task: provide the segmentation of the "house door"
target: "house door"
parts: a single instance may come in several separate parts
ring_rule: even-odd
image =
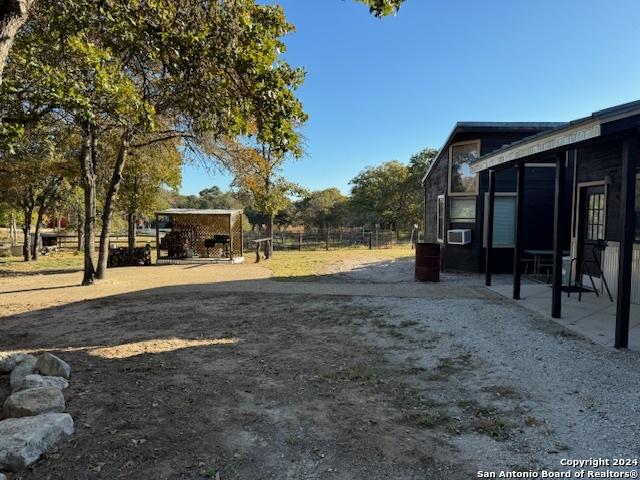
[[[580,251],[579,262],[590,262],[597,261],[601,266],[601,249],[593,248],[605,239],[606,205],[605,190],[605,186],[589,186],[581,189],[580,216],[580,226],[579,247]],[[599,273],[595,265],[591,264],[582,273],[590,272],[593,277],[599,277]]]

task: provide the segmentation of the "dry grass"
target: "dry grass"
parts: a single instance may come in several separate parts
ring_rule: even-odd
[[[413,251],[408,246],[385,249],[371,250],[364,248],[355,248],[325,251],[276,251],[274,256],[271,260],[261,262],[260,265],[272,271],[275,279],[291,279],[297,277],[307,277],[318,275],[320,271],[334,263],[347,260],[366,261],[380,261],[396,259],[408,259],[413,258]],[[59,252],[40,257],[38,261],[26,262],[20,257],[8,257],[0,258],[0,276],[7,276],[49,273],[62,273],[81,270],[83,263],[83,254],[74,252]],[[247,255],[247,262],[252,262],[253,256]],[[151,256],[156,256],[154,251]]]
[[[46,256],[41,255],[37,261],[25,262],[22,257],[0,257],[0,276],[23,275],[45,273],[62,273],[81,270],[83,263],[83,255],[73,252],[61,252],[59,253],[52,253]]]
[[[473,400],[463,400],[458,402],[458,406],[471,416],[471,426],[472,430],[478,433],[486,435],[498,441],[503,441],[507,440],[513,427],[504,414],[492,408],[482,406],[477,402]]]
[[[400,259],[413,259],[413,252],[408,245],[384,249],[353,248],[327,251],[323,250],[311,251],[276,251],[272,259],[261,264],[272,271],[274,278],[283,279],[318,275],[322,269],[334,263],[349,260],[360,260],[364,262]]]

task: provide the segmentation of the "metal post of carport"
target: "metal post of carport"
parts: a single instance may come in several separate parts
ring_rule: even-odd
[[[228,229],[229,227],[229,258],[232,263],[233,263],[233,257],[234,259],[233,250],[234,246],[233,245],[233,213],[230,213],[229,216]]]
[[[156,264],[160,258],[160,252],[161,252],[160,248],[159,219],[159,214],[157,213],[155,214],[156,220],[156,254],[157,252],[156,260]]]

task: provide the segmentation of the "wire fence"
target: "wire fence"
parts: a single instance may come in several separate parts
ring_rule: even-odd
[[[52,237],[56,242],[49,246],[56,246],[59,251],[75,251],[79,249],[78,239],[77,235],[56,235],[58,236]],[[145,247],[148,243],[154,250],[156,247],[156,239],[155,235],[137,235],[135,245],[137,247]],[[124,247],[128,246],[128,235],[114,235],[109,237],[109,243],[111,247]],[[98,245],[98,239],[96,239],[96,249]]]
[[[360,247],[375,249],[386,248],[403,245],[410,245],[413,239],[411,232],[383,230],[339,230],[299,232],[283,231],[276,231],[273,235],[273,250],[321,250]],[[76,251],[79,247],[77,235],[58,235],[52,238],[48,246],[55,246],[60,251]],[[245,252],[255,250],[254,240],[266,237],[266,232],[257,230],[243,233],[243,247]],[[145,247],[148,243],[153,251],[156,247],[156,235],[144,234],[137,234],[135,243],[136,247]],[[110,236],[109,240],[111,247],[124,247],[128,245],[128,239],[127,234]],[[162,238],[166,232],[161,232]]]
[[[384,248],[391,248],[397,245],[409,245],[412,240],[411,232],[398,232],[386,230],[371,231],[365,230],[334,230],[327,231],[296,232],[282,231],[273,232],[273,250],[322,250],[359,247],[365,247],[373,249]],[[254,240],[265,237],[266,233],[262,231],[253,231],[244,233],[244,251],[255,249]]]

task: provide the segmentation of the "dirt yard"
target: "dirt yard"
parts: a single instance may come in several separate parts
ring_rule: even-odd
[[[315,263],[313,275],[288,276],[287,282],[273,280],[268,264],[228,266],[172,266],[110,270],[110,279],[90,288],[77,287],[78,273],[0,278],[0,351],[55,351],[73,366],[67,402],[77,426],[72,439],[15,479],[409,479],[450,480],[476,478],[476,470],[559,468],[559,459],[638,455],[640,358],[634,353],[619,353],[587,342],[483,289],[479,278],[446,276],[439,285],[416,284],[412,279],[412,262],[360,255]]]

